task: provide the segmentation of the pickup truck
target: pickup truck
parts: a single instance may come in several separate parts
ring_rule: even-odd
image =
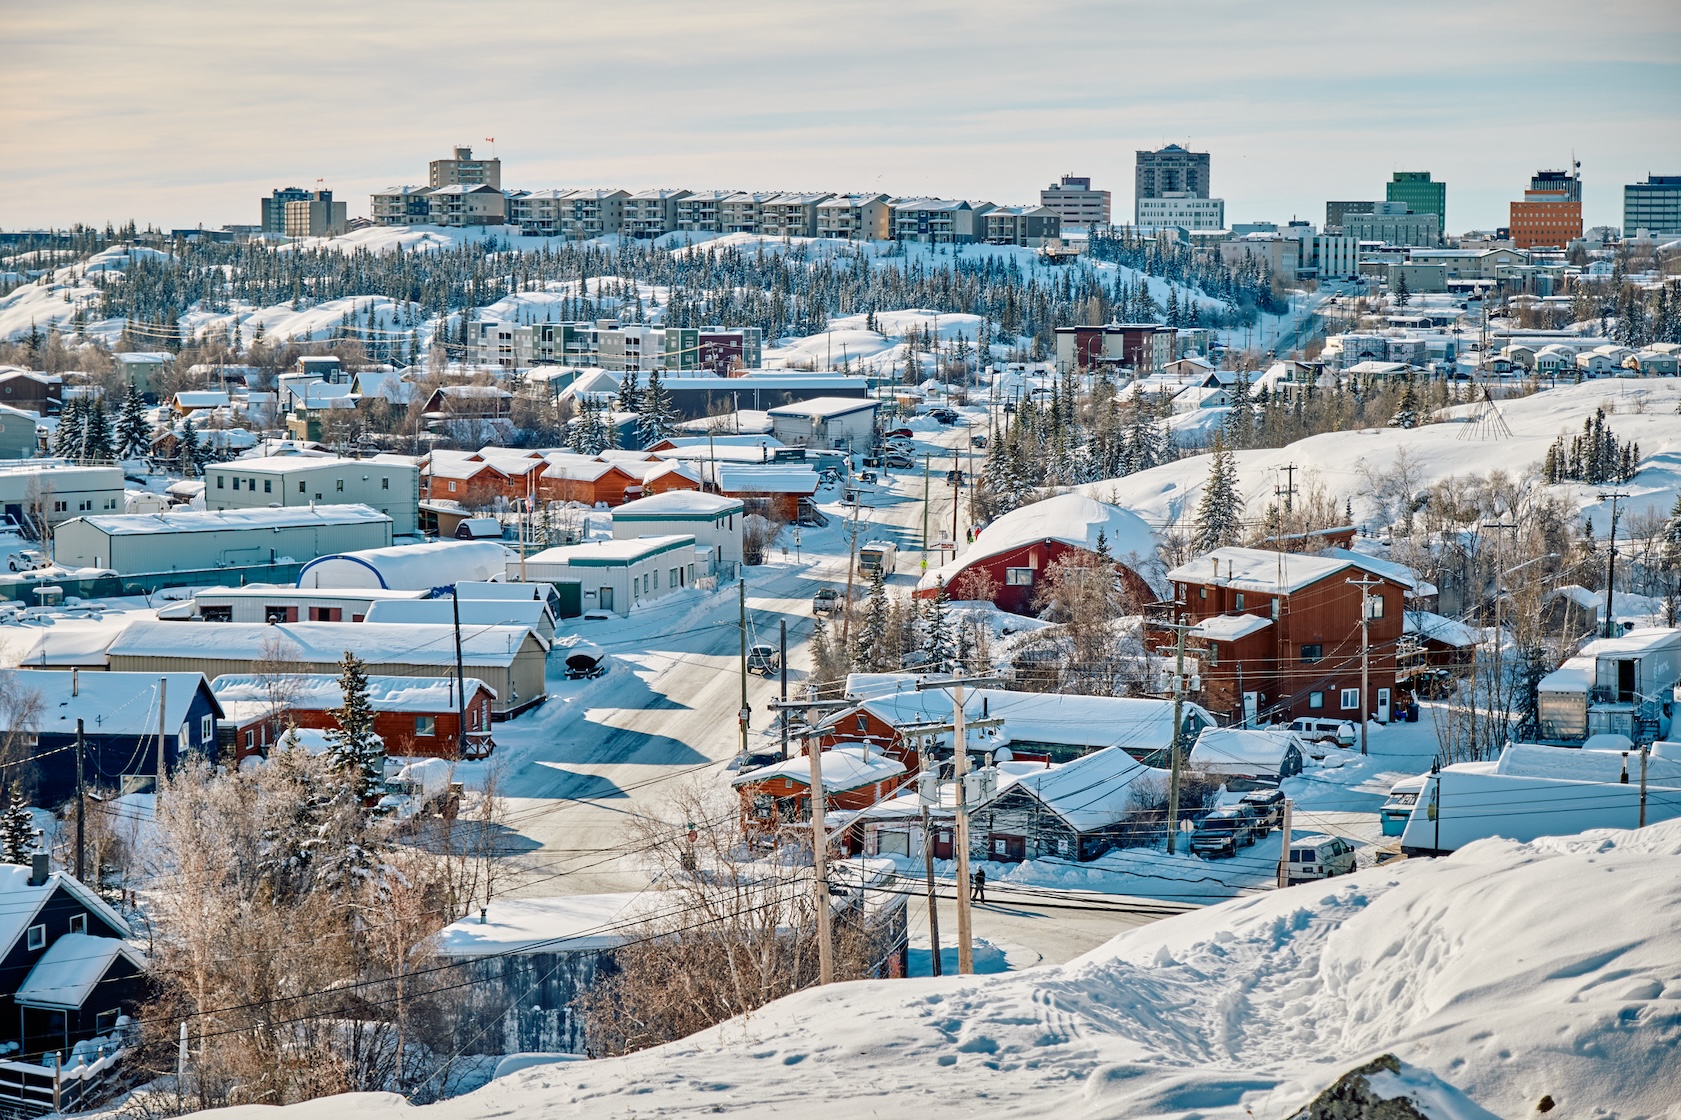
[[[1255,840],[1253,817],[1244,809],[1231,807],[1214,810],[1197,823],[1191,839],[1191,848],[1197,855],[1209,858],[1216,856],[1236,856],[1239,847],[1253,844]]]
[[[822,588],[814,594],[812,607],[814,615],[823,615],[832,613],[839,608],[839,597],[837,592],[830,588]]]
[[[458,811],[462,787],[451,781],[453,766],[445,759],[431,758],[404,765],[396,776],[386,780],[382,795],[373,810],[378,815],[405,822],[429,814],[452,820]]]

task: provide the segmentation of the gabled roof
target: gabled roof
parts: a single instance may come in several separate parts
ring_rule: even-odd
[[[423,677],[370,675],[367,679],[369,705],[376,711],[417,712],[454,711],[457,706],[453,676]],[[343,707],[343,694],[337,675],[300,673],[282,675],[285,706],[302,710],[328,710]],[[226,674],[216,678],[210,685],[218,699],[228,704],[258,702],[267,705],[275,699],[275,678],[262,675]],[[463,690],[469,698],[480,689],[495,698],[495,690],[478,678],[464,677]]]
[[[165,681],[164,727],[172,735],[188,717],[188,712],[201,687],[206,687],[203,675],[196,672],[76,672],[54,669],[0,669],[0,684],[14,695],[38,695],[41,708],[35,718],[35,732],[45,735],[75,735],[77,720],[81,720],[87,735],[154,736],[159,726],[158,697],[160,678]],[[173,627],[186,626],[182,623],[166,624]]]
[[[1343,549],[1326,549],[1317,554],[1285,553],[1268,550],[1233,546],[1216,549],[1168,572],[1166,579],[1176,582],[1226,586],[1234,589],[1274,594],[1291,594],[1353,567],[1384,578],[1419,594],[1434,594],[1435,588],[1417,577],[1402,565]]]
[[[978,562],[1048,540],[1096,552],[1100,533],[1111,556],[1117,561],[1142,565],[1154,556],[1156,549],[1155,533],[1143,519],[1128,510],[1075,493],[1067,493],[1015,509],[997,518],[978,534],[970,548],[954,560],[924,575],[917,586],[927,589],[942,581],[948,585],[966,569]]]
[[[1286,730],[1228,728],[1209,727],[1200,733],[1188,757],[1190,768],[1215,773],[1253,773],[1257,770],[1277,774],[1293,746],[1299,756],[1306,752],[1296,733]]]
[[[32,873],[29,867],[0,863],[0,959],[8,955],[47,901],[61,887],[74,899],[125,938],[134,935],[126,921],[91,890],[70,875],[60,872],[53,872],[45,883],[33,887],[29,883]]]
[[[1008,788],[1027,791],[1076,832],[1088,833],[1114,824],[1128,816],[1131,787],[1140,780],[1165,781],[1168,772],[1142,765],[1118,747],[1108,747],[1060,766],[1027,775]]]
[[[82,1008],[118,958],[125,959],[138,970],[145,968],[144,958],[121,938],[95,936],[83,933],[68,933],[59,937],[37,961],[15,993],[15,1002],[28,1007],[64,1010],[76,1010]]]
[[[877,752],[872,754],[866,745],[838,745],[821,753],[821,775],[825,793],[838,793],[856,789],[903,775],[907,771],[902,762]],[[738,775],[731,782],[732,787],[739,788],[774,779],[781,779],[810,787],[810,758],[804,755],[797,755],[783,761]]]

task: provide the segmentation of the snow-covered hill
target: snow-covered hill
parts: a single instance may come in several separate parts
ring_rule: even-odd
[[[1612,378],[1562,386],[1497,404],[1510,436],[1478,439],[1471,421],[1481,410],[1469,404],[1446,410],[1446,415],[1461,421],[1404,429],[1380,426],[1313,436],[1284,447],[1236,452],[1237,476],[1248,516],[1259,518],[1276,499],[1275,488],[1286,482],[1281,468],[1294,463],[1298,488],[1320,483],[1338,506],[1351,499],[1357,521],[1370,520],[1377,512],[1367,478],[1392,470],[1403,450],[1410,461],[1415,493],[1451,476],[1467,477],[1501,470],[1516,476],[1539,464],[1558,435],[1580,435],[1583,421],[1602,405],[1618,439],[1637,441],[1643,461],[1638,476],[1619,488],[1631,496],[1620,508],[1630,515],[1652,507],[1667,515],[1681,483],[1681,380]],[[1193,517],[1209,474],[1211,455],[1203,454],[1117,479],[1094,482],[1082,487],[1090,496],[1131,508],[1156,525]],[[1605,534],[1610,518],[1597,496],[1602,486],[1566,486],[1577,507],[1592,517],[1596,533]]]
[[[1186,1117],[1281,1120],[1359,1061],[1390,1051],[1416,1069],[1391,1081],[1436,1086],[1435,1116],[1474,1115],[1443,1081],[1499,1116],[1531,1116],[1544,1095],[1557,1104],[1548,1118],[1681,1118],[1681,874],[1681,821],[1632,832],[1607,832],[1533,842],[1483,841],[1443,860],[1394,863],[1341,880],[1246,898],[1135,929],[1068,965],[986,977],[857,983],[802,994],[678,1043],[622,1059],[533,1068],[416,1114],[394,1096],[332,1098],[292,1110],[299,1116],[475,1118],[837,1115],[900,1117]],[[249,1120],[275,1115],[265,1107],[217,1114]]]

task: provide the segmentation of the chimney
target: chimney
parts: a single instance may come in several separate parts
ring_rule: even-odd
[[[45,853],[36,853],[32,856],[31,875],[28,881],[28,886],[43,886],[50,877],[50,857]]]
[[[75,698],[79,696],[79,669],[73,667],[71,676],[72,678],[72,697]]]

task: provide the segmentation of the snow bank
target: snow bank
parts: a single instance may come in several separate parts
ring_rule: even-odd
[[[766,1117],[828,1106],[845,1115],[1130,1117],[1193,1116],[1228,1119],[1286,1116],[1359,1062],[1387,1051],[1409,1065],[1395,1079],[1446,1093],[1449,1085],[1499,1116],[1529,1115],[1546,1093],[1566,1116],[1677,1117],[1674,1046],[1681,1029],[1681,875],[1681,823],[1526,844],[1485,840],[1447,859],[1387,865],[1335,882],[1264,893],[1132,930],[1069,965],[1001,975],[847,984],[795,996],[689,1039],[628,1058],[530,1070],[427,1110],[440,1120],[498,1116],[671,1116],[718,1110],[737,1117]],[[390,1097],[371,1095],[297,1107],[294,1114],[382,1120],[412,1113]],[[221,1114],[254,1120],[275,1112],[254,1108]]]

